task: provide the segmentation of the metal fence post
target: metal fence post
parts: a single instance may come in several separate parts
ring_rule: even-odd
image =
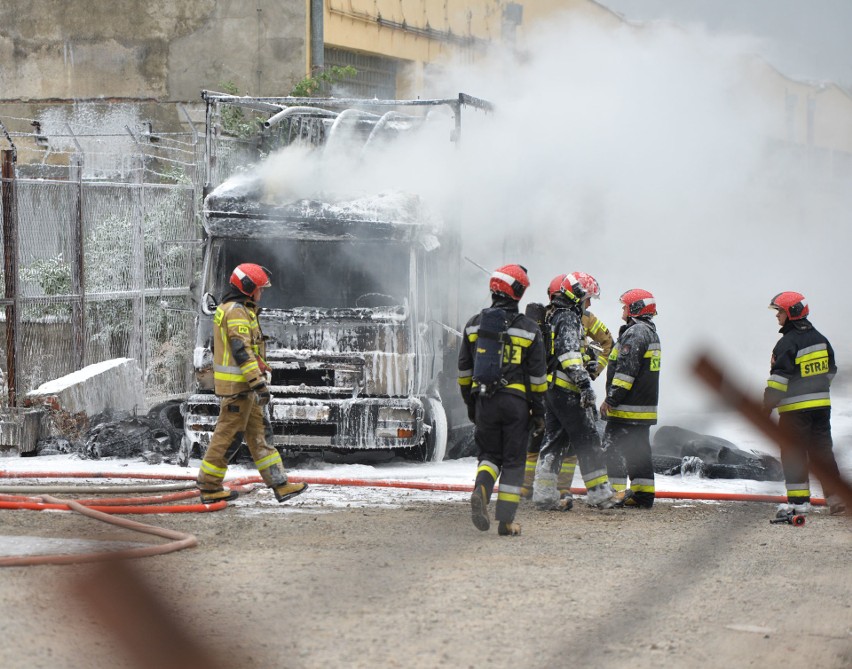
[[[132,215],[131,220],[131,265],[130,269],[131,283],[130,288],[133,294],[133,312],[132,316],[133,330],[129,344],[131,348],[131,356],[136,358],[140,363],[143,379],[147,376],[146,363],[145,319],[145,275],[144,234],[145,220],[144,197],[144,160],[142,156],[135,156],[133,163]]]
[[[3,149],[2,154],[2,201],[3,223],[4,289],[4,296],[7,301],[5,308],[6,326],[6,344],[7,382],[9,406],[13,407],[17,406],[17,366],[20,344],[18,335],[19,327],[19,313],[17,308],[18,288],[18,229],[15,182],[16,151],[12,149]]]
[[[74,362],[75,369],[82,369],[85,365],[85,310],[86,312],[83,236],[83,212],[82,208],[83,194],[83,160],[82,155],[76,154],[72,157],[71,166],[71,179],[76,181],[70,238],[72,257],[71,268],[72,314],[72,339]]]

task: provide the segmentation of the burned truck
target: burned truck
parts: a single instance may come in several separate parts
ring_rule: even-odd
[[[348,198],[314,197],[281,200],[270,195],[266,182],[249,171],[229,178],[206,195],[203,216],[205,236],[194,368],[198,385],[184,406],[185,447],[200,455],[208,444],[218,416],[218,400],[212,391],[212,318],[217,298],[225,292],[232,268],[245,261],[259,264],[271,270],[272,286],[264,292],[259,318],[267,343],[267,363],[271,371],[269,416],[275,445],[285,456],[307,452],[349,455],[402,456],[420,460],[437,460],[465,453],[471,430],[456,384],[456,363],[459,340],[458,278],[461,254],[458,237],[417,194],[394,191]],[[298,109],[290,115],[303,137],[311,119],[310,141],[320,148],[335,133],[335,124],[346,111],[329,111],[333,105],[374,105],[379,101],[263,100],[260,105],[271,117],[259,124],[261,137],[294,105]],[[375,114],[358,110],[358,126],[370,137],[388,127],[388,113],[399,132],[399,111]],[[460,100],[451,100],[451,109],[460,114]]]

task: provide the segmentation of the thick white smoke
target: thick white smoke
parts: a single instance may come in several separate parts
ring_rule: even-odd
[[[816,180],[805,166],[772,151],[772,138],[784,137],[784,100],[764,98],[753,73],[754,42],[741,36],[719,37],[696,28],[682,29],[664,25],[614,29],[565,18],[539,27],[522,58],[500,52],[477,66],[449,67],[425,95],[451,98],[461,91],[490,100],[497,108],[493,114],[464,110],[461,145],[451,148],[445,131],[422,142],[402,141],[355,163],[339,155],[317,167],[304,154],[275,169],[279,179],[323,184],[322,188],[403,189],[419,192],[463,232],[465,254],[489,268],[511,261],[528,266],[533,284],[524,301],[546,301],[545,288],[554,274],[575,270],[590,272],[602,285],[602,299],[592,309],[616,332],[620,324],[619,294],[631,287],[647,288],[658,297],[657,323],[663,346],[661,415],[701,414],[712,401],[688,371],[694,354],[706,346],[757,395],[765,383],[771,349],[778,336],[774,314],[766,308],[772,295],[784,290],[799,290],[809,298],[813,322],[835,343],[841,368],[848,366],[852,348],[842,340],[847,319],[844,300],[835,298],[846,286],[852,188]],[[469,264],[465,271],[474,305],[487,302],[487,276]]]

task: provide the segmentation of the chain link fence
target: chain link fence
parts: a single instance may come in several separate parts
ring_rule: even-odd
[[[191,385],[194,319],[193,281],[200,257],[201,233],[198,217],[200,192],[199,166],[204,147],[196,132],[153,137],[149,127],[117,135],[77,134],[69,127],[63,135],[44,135],[38,124],[20,119],[0,118],[0,148],[3,162],[0,232],[2,244],[0,338],[6,345],[0,361],[7,388],[0,401],[14,405],[27,393],[43,383],[93,363],[119,357],[134,358],[141,367],[148,404],[188,391]]]

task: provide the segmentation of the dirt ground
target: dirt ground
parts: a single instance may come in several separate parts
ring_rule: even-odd
[[[400,508],[321,509],[306,504],[284,513],[277,507],[249,504],[215,513],[135,517],[144,522],[195,534],[200,546],[163,556],[135,560],[130,563],[162,602],[164,617],[221,660],[222,667],[505,667],[628,666],[637,668],[684,667],[851,667],[852,659],[852,518],[812,514],[803,528],[768,523],[775,507],[768,504],[659,502],[652,511],[622,510],[594,511],[579,503],[571,513],[537,512],[526,502],[518,513],[524,535],[514,538],[476,531],[470,521],[468,504],[458,494],[451,503],[411,502]],[[5,669],[115,668],[136,666],[110,625],[131,602],[115,601],[116,611],[108,622],[83,605],[72,589],[101,566],[5,567],[0,574],[0,665]],[[139,536],[74,514],[3,510],[0,514],[3,535],[140,541]]]

